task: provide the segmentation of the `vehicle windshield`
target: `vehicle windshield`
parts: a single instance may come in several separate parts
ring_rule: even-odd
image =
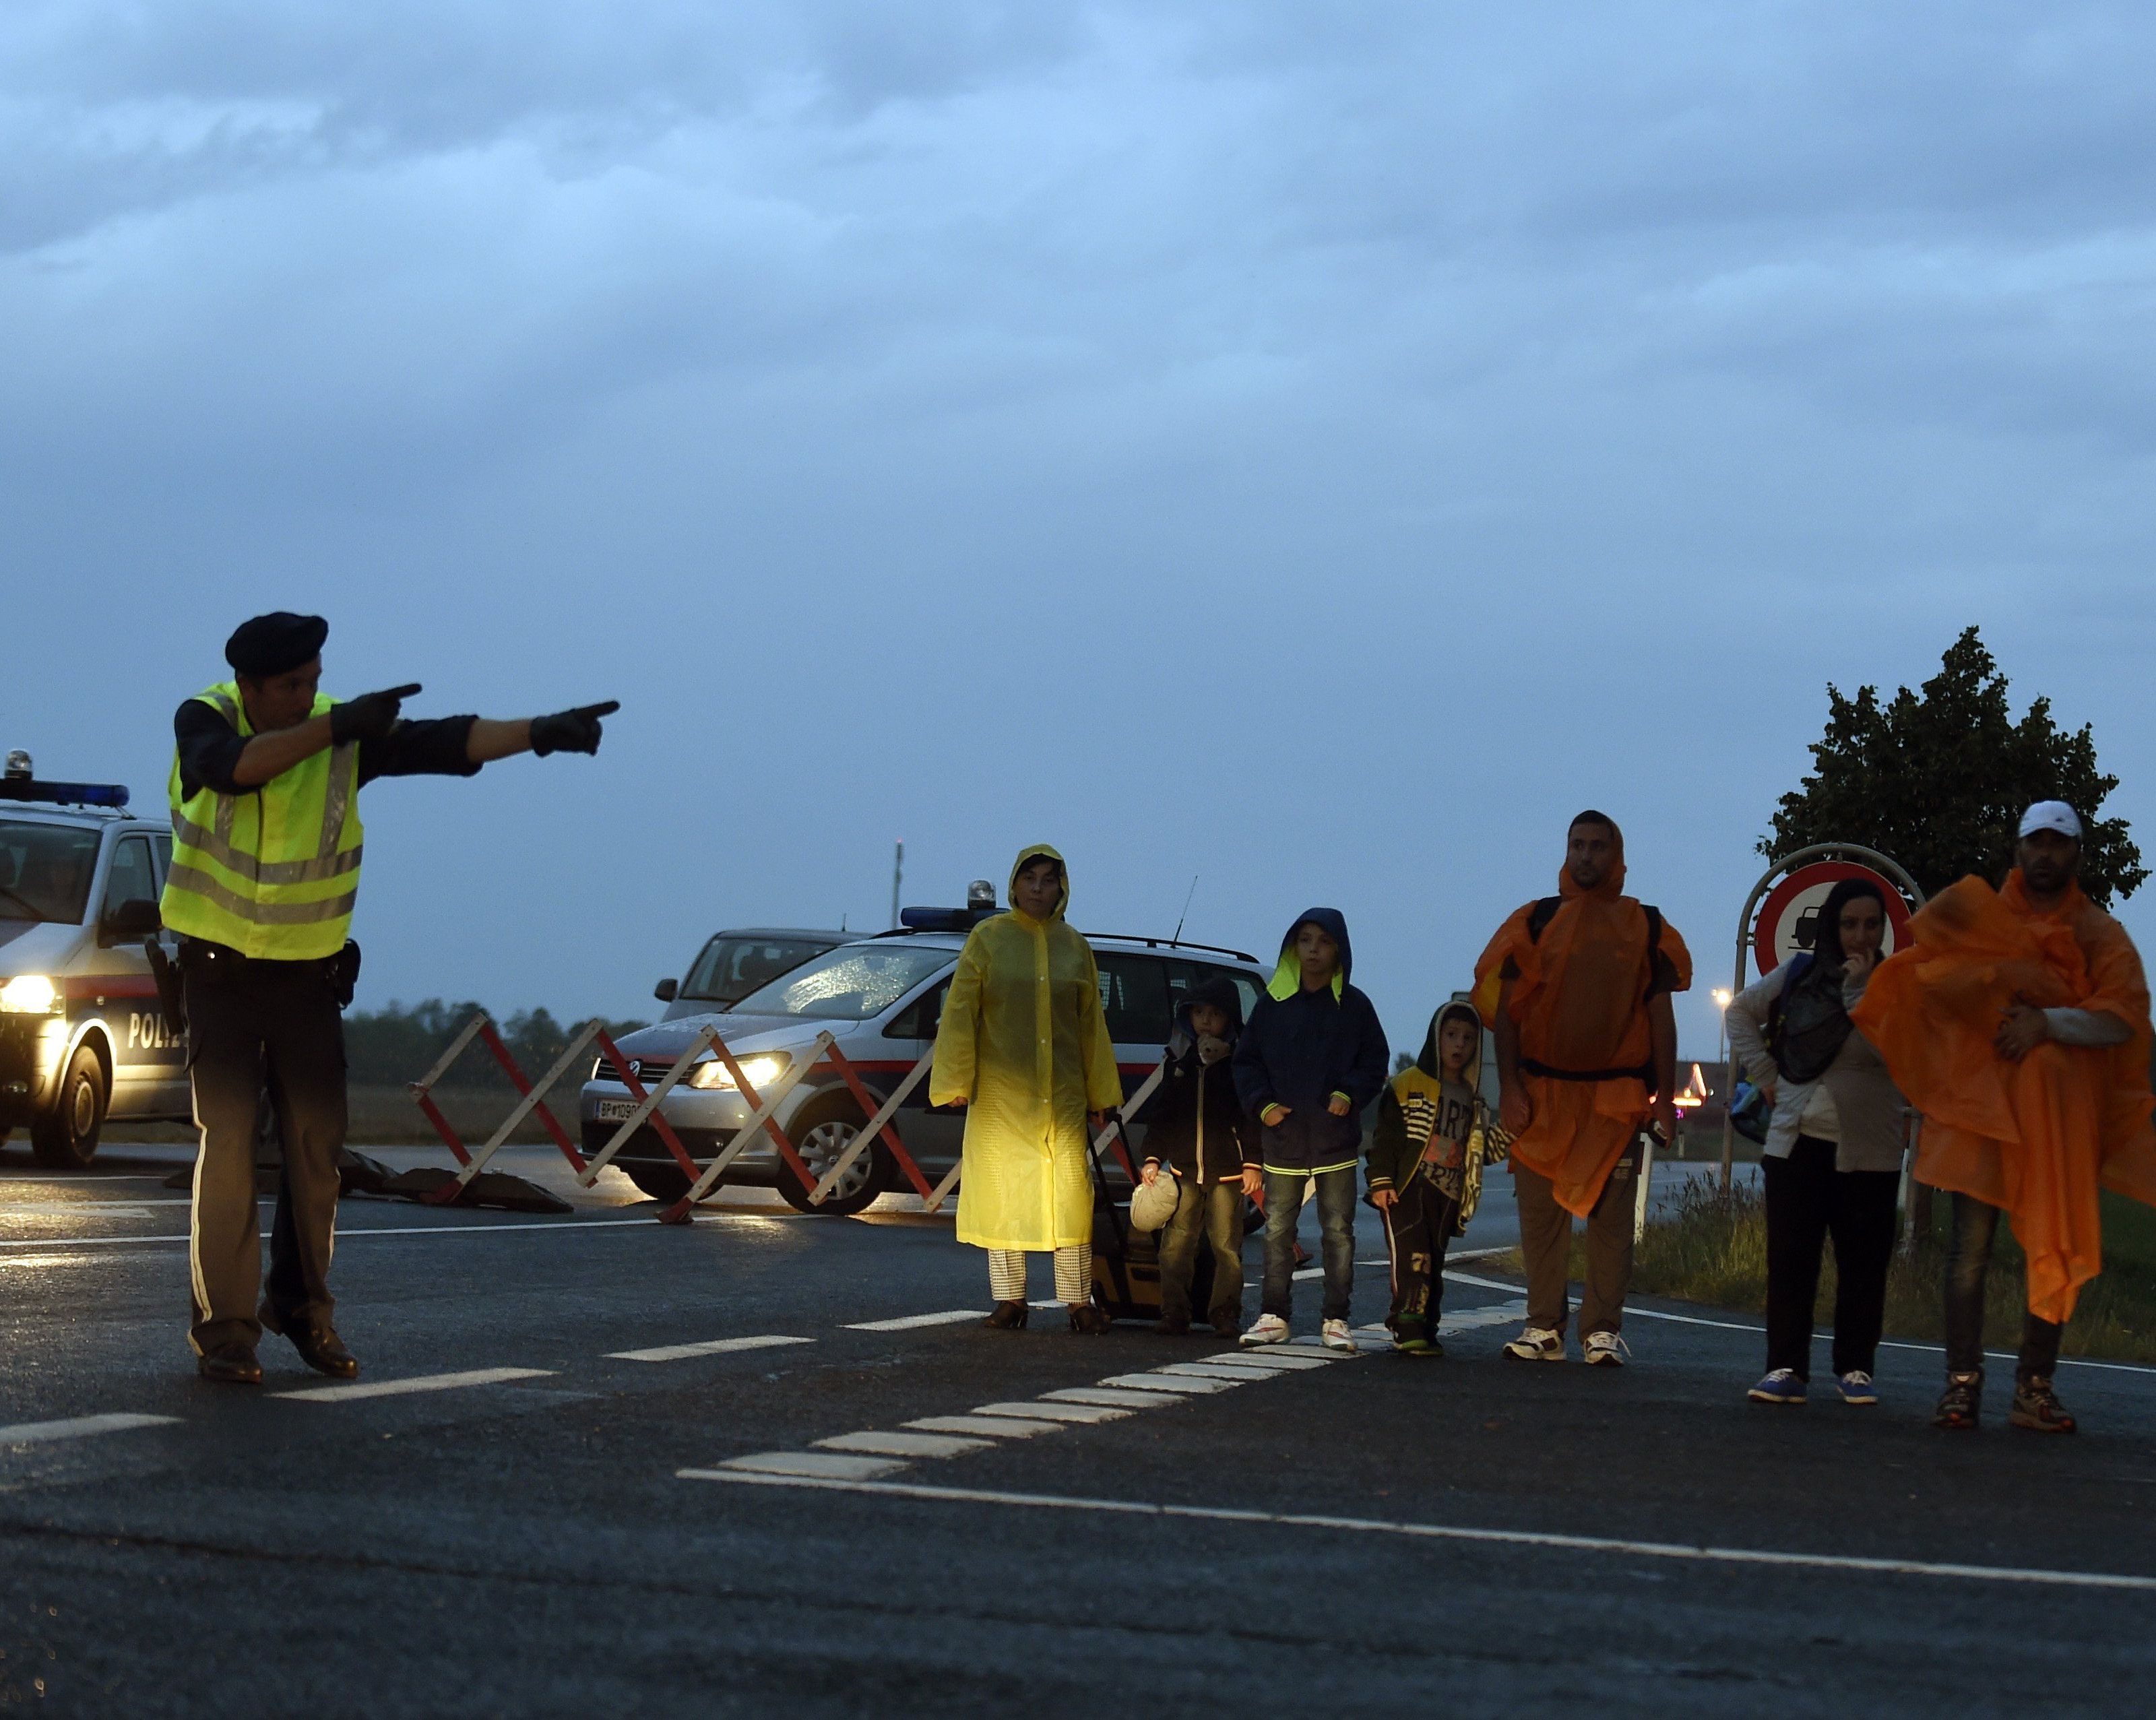
[[[0,819],[0,920],[80,924],[83,920],[102,833],[97,829]]]
[[[957,952],[952,950],[894,942],[887,945],[842,945],[743,998],[733,1007],[737,1014],[793,1016],[820,1019],[866,1020],[883,1012],[921,982],[953,963]]]
[[[713,937],[702,950],[679,989],[679,998],[730,1004],[830,947],[828,943],[783,938],[733,937]]]

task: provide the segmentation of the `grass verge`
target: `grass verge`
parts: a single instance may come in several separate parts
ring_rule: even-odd
[[[1763,1317],[1766,1285],[1764,1201],[1755,1184],[1739,1183],[1724,1197],[1709,1179],[1701,1179],[1658,1206],[1637,1249],[1632,1286],[1641,1292],[1686,1300]],[[2065,1355],[2156,1363],[2156,1211],[2106,1192],[2102,1198],[2106,1271],[2083,1290],[2061,1340]],[[1935,1197],[1933,1226],[1907,1250],[1897,1250],[1888,1278],[1884,1328],[1887,1337],[1934,1343],[1943,1338],[1942,1281],[1951,1210],[1950,1196]],[[2002,1225],[1987,1285],[1985,1347],[2010,1353],[2018,1348],[2025,1304],[2024,1256]],[[1818,1331],[1830,1332],[1836,1275],[1830,1244],[1825,1251],[1815,1316]],[[1571,1270],[1575,1281],[1584,1274],[1584,1247],[1575,1237]]]

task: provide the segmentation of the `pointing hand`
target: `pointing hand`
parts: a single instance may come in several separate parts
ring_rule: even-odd
[[[602,738],[601,719],[619,710],[619,701],[611,700],[531,719],[531,751],[542,757],[558,751],[596,754]]]
[[[370,693],[335,706],[331,713],[332,742],[339,746],[357,740],[378,740],[386,737],[398,719],[401,701],[423,691],[420,684],[411,684]]]

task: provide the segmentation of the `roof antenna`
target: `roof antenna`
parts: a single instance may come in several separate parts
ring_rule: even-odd
[[[1181,932],[1187,916],[1188,907],[1193,898],[1199,875],[1194,874],[1193,882],[1186,896],[1186,901],[1170,942],[1174,944],[1179,942]]]

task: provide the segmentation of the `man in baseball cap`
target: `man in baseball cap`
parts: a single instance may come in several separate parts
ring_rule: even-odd
[[[2139,955],[2124,929],[2078,886],[2083,824],[2071,806],[2052,799],[2029,806],[2020,823],[2015,866],[1999,891],[1973,875],[1942,891],[1912,921],[1911,944],[1883,964],[1851,1015],[1880,1052],[1898,1086],[1924,1117],[1916,1176],[1953,1194],[1954,1227],[1944,1286],[1948,1382],[1933,1420],[1943,1429],[1974,1430],[1981,1408],[1984,1282],[1999,1213],[2007,1210],[2027,1259],[2027,1305],[2010,1422],[2033,1432],[2072,1433],[2076,1425],[2051,1386],[2061,1333],[2082,1286],[2102,1270],[2100,1186],[2156,1204],[2156,1132],[2151,1127],[2149,995]]]

